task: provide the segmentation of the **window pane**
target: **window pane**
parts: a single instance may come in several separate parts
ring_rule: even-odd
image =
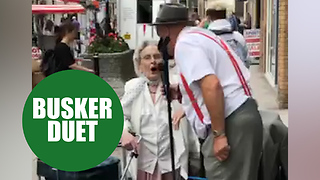
[[[137,0],[137,23],[152,23],[152,0]]]

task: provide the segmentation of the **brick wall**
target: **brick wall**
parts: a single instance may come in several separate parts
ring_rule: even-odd
[[[288,19],[288,0],[279,0],[279,25],[278,46],[278,96],[279,108],[287,108],[288,106]]]

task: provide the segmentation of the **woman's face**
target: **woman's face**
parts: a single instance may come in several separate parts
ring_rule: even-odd
[[[153,45],[149,45],[142,50],[140,54],[140,61],[139,70],[150,80],[154,81],[159,79],[161,74],[160,73],[158,66],[162,61],[162,57],[159,51],[157,46]]]

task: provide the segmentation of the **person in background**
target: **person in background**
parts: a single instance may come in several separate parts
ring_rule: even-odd
[[[209,6],[212,4],[208,3],[208,9],[210,18],[212,21],[207,29],[213,32],[227,42],[234,51],[241,59],[247,68],[249,69],[251,62],[249,54],[247,45],[244,37],[238,31],[234,31],[231,24],[226,18],[226,12],[228,8],[227,6],[223,7],[220,7],[217,11],[216,7],[217,7],[214,3],[213,5],[215,6]]]
[[[202,28],[207,29],[211,21],[211,20],[207,13],[206,12],[206,17],[199,22],[201,23],[198,23],[197,27],[198,27]]]
[[[95,72],[92,70],[76,64],[75,59],[72,52],[72,48],[69,46],[72,46],[75,39],[77,35],[77,28],[71,23],[64,23],[64,24],[60,26],[57,35],[57,39],[56,44],[54,50],[53,48],[54,59],[56,63],[56,72],[73,69],[76,70],[81,70],[86,71],[91,73]]]
[[[77,33],[77,39],[80,39],[80,24],[77,19],[76,16],[73,16],[72,19],[72,24],[76,27]]]
[[[65,17],[61,17],[59,26],[60,26],[64,23],[66,22],[66,18]]]
[[[229,19],[229,20],[231,24],[232,30],[235,31],[239,31],[239,26],[241,22],[239,18],[238,18],[234,12],[233,11]]]
[[[113,31],[112,24],[110,18],[106,17],[101,21],[101,23],[99,24],[104,35],[108,35],[110,33],[116,33]]]
[[[72,18],[71,23],[75,26],[77,31],[77,35],[76,39],[77,41],[75,42],[74,47],[78,47],[76,48],[74,49],[78,49],[76,51],[79,55],[81,52],[81,44],[80,29],[80,25],[79,21],[78,21],[76,16],[72,16]]]
[[[245,29],[251,29],[252,28],[251,23],[251,16],[249,12],[248,13],[247,11],[245,20],[244,25],[245,25]]]
[[[262,150],[263,132],[262,120],[255,100],[251,98],[249,85],[250,71],[241,63],[241,59],[237,56],[230,57],[228,52],[234,53],[220,44],[219,38],[212,31],[197,27],[188,27],[188,9],[184,6],[180,4],[168,3],[159,11],[156,21],[154,25],[162,29],[164,35],[170,39],[168,47],[168,52],[175,57],[175,61],[181,75],[180,86],[172,84],[171,93],[173,99],[178,99],[182,96],[183,107],[187,118],[198,136],[202,141],[201,150],[204,156],[204,164],[206,171],[207,180],[257,180],[261,154]],[[186,89],[187,94],[182,94],[180,88]],[[236,62],[238,66],[236,71],[232,62]]]
[[[239,29],[239,33],[243,35],[244,33],[244,24],[243,23],[244,21],[242,16],[240,19]]]
[[[128,150],[135,150],[139,154],[138,158],[133,160],[129,169],[132,176],[133,180],[172,180],[171,158],[170,147],[169,129],[167,109],[167,101],[161,94],[161,89],[162,85],[161,76],[158,65],[163,61],[162,56],[158,49],[157,42],[149,41],[145,41],[135,51],[133,60],[135,71],[138,77],[130,80],[125,84],[125,93],[121,100],[125,119],[123,134],[121,140],[123,146]],[[184,113],[180,104],[176,101],[172,101],[174,127],[173,131],[175,156],[176,180],[184,179],[188,180],[188,161],[189,151],[199,151],[197,143],[197,139],[192,139],[191,132],[191,127],[184,118]],[[128,132],[133,132],[143,137],[138,145],[136,138]],[[170,75],[173,83],[178,80],[175,73]]]
[[[205,28],[203,29],[208,29],[209,25],[214,19],[211,19],[211,15],[212,11],[211,13],[212,10],[207,8],[206,11],[206,16],[198,25],[198,27]],[[234,24],[232,28],[233,28],[233,30],[237,31],[238,29],[238,25],[237,18],[234,13],[233,13],[229,19],[232,25],[233,24]],[[213,5],[216,10],[219,10],[224,7],[219,7],[221,6],[218,2],[218,5],[215,0],[208,2],[209,3],[213,3],[212,7]],[[229,1],[225,1],[225,4],[228,4],[228,6],[232,6],[231,5]],[[224,16],[226,15],[225,13]],[[222,16],[221,14],[220,16]]]
[[[115,20],[114,18],[110,24],[111,28],[113,32],[117,32],[117,20],[115,17]]]
[[[195,25],[198,26],[200,24],[201,20],[199,17],[197,20],[196,18]]]
[[[44,30],[43,31],[43,35],[48,35],[49,36],[54,35],[54,25],[53,21],[51,21],[50,19],[46,21]]]
[[[196,24],[194,25],[198,25],[200,23],[199,19],[199,15],[195,12],[193,12],[190,17],[190,20]]]

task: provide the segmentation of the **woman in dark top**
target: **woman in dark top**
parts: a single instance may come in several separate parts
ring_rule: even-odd
[[[72,51],[70,47],[73,43],[77,36],[77,30],[75,26],[71,23],[63,23],[59,28],[57,34],[58,36],[56,45],[54,49],[54,55],[57,68],[58,71],[74,69],[77,70],[81,70],[93,73],[95,72],[92,70],[76,64]]]

